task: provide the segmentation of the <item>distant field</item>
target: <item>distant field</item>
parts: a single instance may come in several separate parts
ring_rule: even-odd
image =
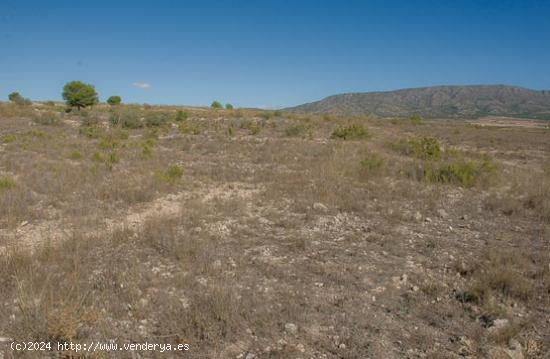
[[[277,111],[231,110],[123,105],[64,113],[63,105],[22,106],[1,103],[0,114],[0,339],[84,343],[114,339],[119,343],[190,344],[190,350],[183,355],[148,352],[141,357],[238,358],[548,358],[550,351],[550,131],[546,122],[496,118],[457,122],[294,114]],[[16,354],[5,348],[4,357],[41,357],[29,352]],[[114,354],[99,351],[82,357],[104,358]],[[136,357],[129,352],[117,352],[116,357]],[[65,357],[82,355],[66,350]]]

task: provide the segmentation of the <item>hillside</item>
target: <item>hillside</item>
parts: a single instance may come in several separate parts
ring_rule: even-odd
[[[416,114],[429,118],[458,118],[490,116],[490,115],[550,119],[550,91],[539,91],[518,87],[499,85],[478,85],[474,86],[442,86],[406,89],[384,92],[350,93],[331,96],[316,102],[309,103],[286,109],[290,111],[314,113],[333,113],[351,115],[373,114],[384,117],[409,116]]]

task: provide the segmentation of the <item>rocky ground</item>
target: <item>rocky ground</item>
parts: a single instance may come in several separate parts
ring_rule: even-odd
[[[116,357],[279,358],[548,358],[550,354],[550,132],[546,128],[483,126],[457,121],[412,122],[406,119],[332,118],[257,111],[187,109],[184,116],[176,108],[124,106],[67,114],[57,107],[19,108],[2,104],[0,112],[0,339],[82,343],[114,340],[118,343],[189,343],[186,353],[116,352]],[[48,357],[54,353],[13,352],[5,346],[4,357]],[[65,357],[114,357],[114,352],[64,353]]]

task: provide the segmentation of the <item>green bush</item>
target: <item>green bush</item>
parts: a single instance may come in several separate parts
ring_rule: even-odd
[[[82,154],[77,150],[75,150],[70,153],[69,158],[73,160],[77,160],[82,158]]]
[[[412,155],[418,158],[428,160],[437,160],[441,158],[441,148],[438,140],[434,138],[430,137],[422,137],[417,139],[412,139],[408,141],[408,147],[406,150],[407,154]]]
[[[79,129],[79,134],[80,134],[89,138],[93,138],[95,139],[100,137],[101,133],[99,128],[94,126],[84,126]]]
[[[305,137],[310,131],[310,126],[301,123],[299,124],[295,124],[285,128],[284,132],[286,137]]]
[[[384,163],[384,159],[379,155],[375,153],[370,153],[360,162],[361,170],[362,174],[369,174],[377,172],[379,172],[382,167],[383,167]]]
[[[172,184],[179,180],[183,175],[183,169],[178,165],[171,165],[167,170],[159,172],[156,176],[157,180],[159,180],[163,182],[172,183]]]
[[[29,105],[33,103],[28,99],[27,99],[22,96],[17,92],[13,92],[8,95],[8,97],[9,101],[16,104],[21,105]]]
[[[197,135],[201,133],[201,130],[198,124],[190,123],[188,121],[184,121],[179,124],[178,127],[179,132],[183,134],[190,134]]]
[[[419,115],[414,115],[409,118],[409,119],[411,123],[415,125],[419,125],[423,123],[424,122],[423,118]]]
[[[138,129],[143,127],[144,126],[143,122],[140,117],[139,113],[135,111],[124,111],[118,115],[118,118],[117,123],[122,127],[128,129]],[[113,123],[112,120],[111,123]]]
[[[352,124],[350,125],[343,125],[339,126],[332,132],[331,137],[332,139],[355,140],[361,140],[369,138],[370,136],[368,129],[364,126],[360,124]]]
[[[233,108],[233,105],[228,103],[228,104],[225,105],[226,110],[233,110],[234,106]]]
[[[1,176],[0,179],[0,191],[12,188],[16,186],[16,183],[14,179],[8,176]]]
[[[2,143],[6,144],[11,143],[16,141],[16,136],[12,134],[9,134],[2,136]]]
[[[68,106],[75,107],[79,109],[97,104],[99,102],[97,93],[92,85],[84,83],[80,81],[71,81],[64,86],[62,94],[63,98],[66,102]]]
[[[122,104],[121,103],[121,97],[119,96],[111,96],[107,99],[107,103],[113,106]]]
[[[34,122],[41,125],[55,125],[59,124],[60,120],[58,113],[50,111],[46,111],[48,112],[42,112],[34,114],[32,117],[33,122]]]
[[[167,122],[168,122],[168,119],[165,113],[150,113],[146,115],[145,120],[145,125],[148,127],[157,127],[161,126]]]
[[[428,162],[424,162],[422,176],[426,181],[434,183],[455,184],[464,187],[471,187],[481,182],[490,183],[495,182],[497,169],[496,165],[491,161],[487,159],[480,161],[467,160],[463,159],[459,159],[451,162],[440,163]]]
[[[185,121],[188,119],[188,113],[186,111],[178,110],[176,113],[175,120],[176,122],[180,122]]]
[[[211,108],[216,109],[221,109],[223,108],[222,104],[218,101],[213,101],[211,105]]]
[[[254,120],[246,119],[242,119],[240,123],[240,128],[242,129],[246,129],[250,131],[250,134],[254,135],[259,133],[261,129],[260,125],[255,121]]]

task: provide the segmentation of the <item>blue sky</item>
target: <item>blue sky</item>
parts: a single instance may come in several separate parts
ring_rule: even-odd
[[[448,84],[511,84],[537,89],[550,89],[550,0],[538,0],[382,1],[239,0],[225,1],[122,1],[1,0],[0,5],[0,99],[6,99],[11,90],[35,100],[59,99],[64,82],[76,79],[94,84],[102,100],[113,94],[119,94],[127,103],[208,105],[215,99],[238,106],[274,108],[300,104],[338,93],[371,91]]]

